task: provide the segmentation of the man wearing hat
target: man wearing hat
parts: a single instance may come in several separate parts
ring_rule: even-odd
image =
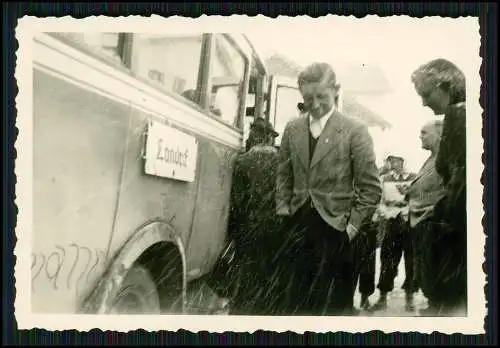
[[[276,199],[278,215],[284,216],[288,230],[287,240],[293,241],[289,253],[289,259],[299,259],[290,271],[296,274],[294,285],[296,303],[293,313],[308,315],[350,315],[354,313],[352,288],[354,280],[354,263],[351,242],[360,232],[362,224],[372,216],[380,200],[381,190],[372,139],[365,123],[336,111],[335,104],[339,89],[333,69],[326,63],[314,63],[299,74],[298,85],[304,101],[306,116],[294,119],[286,125],[280,147]]]
[[[402,155],[395,153],[389,155],[386,159],[389,165],[389,171],[382,176],[383,192],[381,203],[376,213],[379,221],[384,220],[385,229],[382,241],[380,258],[381,260],[381,269],[377,286],[380,292],[380,296],[377,303],[370,309],[375,310],[385,310],[387,307],[387,294],[393,290],[395,277],[397,276],[399,264],[404,253],[405,267],[405,281],[402,287],[406,293],[406,310],[413,311],[413,294],[418,287],[413,281],[413,252],[412,243],[409,232],[408,217],[408,203],[404,194],[402,194],[400,188],[412,182],[416,176],[415,174],[406,172]]]
[[[273,128],[271,123],[261,118],[256,118],[252,124],[246,146],[246,151],[238,156],[236,160],[233,175],[229,221],[228,236],[235,244],[235,263],[239,266],[238,288],[234,299],[233,314],[250,314],[269,315],[272,308],[269,304],[274,300],[258,292],[270,292],[270,277],[268,273],[272,270],[271,260],[275,255],[275,247],[278,242],[275,231],[279,225],[275,213],[275,178],[277,170],[278,156],[277,150],[273,145],[275,137],[279,135]]]

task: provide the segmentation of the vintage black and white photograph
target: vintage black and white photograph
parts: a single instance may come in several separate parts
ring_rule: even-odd
[[[484,258],[482,162],[481,108],[479,103],[481,55],[478,18],[405,17],[330,17],[249,17],[245,16],[185,18],[139,17],[46,18],[26,17],[19,20],[16,78],[18,84],[16,161],[18,221],[16,229],[16,319],[20,328],[130,330],[135,329],[249,331],[258,329],[304,331],[399,331],[481,333],[486,313]]]

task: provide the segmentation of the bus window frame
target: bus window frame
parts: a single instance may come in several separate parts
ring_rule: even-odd
[[[278,88],[282,87],[295,89],[300,91],[298,86],[296,80],[288,77],[278,75],[274,75],[270,77],[269,86],[269,100],[266,109],[267,114],[267,118],[274,126],[276,122],[277,106]]]
[[[250,76],[250,67],[253,55],[252,51],[246,52],[231,36],[231,34],[205,33],[200,33],[202,37],[202,44],[198,69],[197,90],[199,91],[198,98],[198,103],[189,100],[180,95],[159,86],[149,79],[138,75],[134,70],[132,66],[132,60],[134,52],[134,46],[133,42],[135,33],[128,33],[118,32],[119,40],[122,36],[122,46],[117,46],[119,60],[111,58],[103,52],[88,45],[83,42],[77,41],[65,36],[58,32],[47,32],[46,34],[83,53],[139,81],[148,85],[161,93],[194,109],[205,116],[214,119],[219,123],[243,135],[243,122],[246,111],[246,95],[248,92],[248,88]],[[214,54],[216,35],[221,35],[227,40],[230,45],[234,47],[244,60],[245,64],[244,76],[242,88],[240,88],[240,103],[236,120],[237,127],[223,120],[210,112],[209,106],[211,95],[211,64]]]
[[[207,104],[212,97],[212,78],[215,78],[212,74],[212,63],[216,56],[215,50],[216,46],[216,41],[220,36],[231,45],[243,59],[244,63],[244,72],[242,84],[239,89],[239,102],[237,115],[232,124],[219,118],[219,117],[210,113],[210,116],[227,125],[233,129],[243,134],[244,128],[244,118],[246,114],[246,101],[249,88],[252,58],[253,57],[252,52],[246,52],[233,38],[229,33],[211,33],[211,48],[209,52],[210,60],[207,69],[209,72],[209,79],[207,82]]]
[[[133,37],[135,33],[116,33],[120,36],[123,35],[123,47],[118,47],[120,60],[119,61],[111,58],[102,52],[91,47],[83,42],[73,40],[57,32],[47,32],[48,35],[53,37],[67,45],[95,59],[132,77],[140,82],[144,83],[158,91],[194,109],[203,114],[207,114],[206,110],[196,103],[189,100],[177,94],[159,86],[149,79],[138,75],[132,68],[132,57],[134,48],[133,41]],[[200,56],[200,62],[198,68],[198,75],[200,71],[206,57],[203,54],[203,40],[206,40],[203,36],[208,34],[202,33],[202,48]],[[199,83],[199,78],[197,83]]]
[[[83,42],[77,41],[67,37],[62,34],[62,32],[46,32],[47,35],[52,37],[77,50],[87,55],[104,63],[109,66],[119,70],[121,72],[126,73],[130,75],[130,69],[127,63],[126,54],[124,54],[126,50],[125,46],[127,45],[128,35],[127,33],[117,33],[119,37],[123,35],[124,39],[123,40],[124,47],[117,47],[118,53],[120,59],[118,60],[112,58],[100,51],[95,49],[88,45]]]
[[[135,53],[134,36],[141,33],[130,33],[130,50],[127,55],[130,63],[129,66],[129,74],[139,81],[146,84],[163,94],[168,96],[206,115],[208,110],[203,107],[204,83],[204,65],[206,64],[205,43],[209,34],[201,33],[201,41],[200,58],[198,63],[198,67],[196,89],[197,92],[196,101],[192,101],[174,92],[160,86],[150,79],[143,76],[140,76],[132,65],[133,60],[133,56]]]

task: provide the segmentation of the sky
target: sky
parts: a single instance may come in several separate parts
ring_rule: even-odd
[[[384,72],[393,90],[390,94],[374,97],[356,96],[359,101],[393,124],[390,134],[382,136],[373,135],[376,144],[377,162],[391,149],[396,149],[407,158],[407,168],[416,172],[429,154],[420,148],[419,131],[426,122],[440,117],[434,115],[430,109],[424,107],[410,80],[411,73],[420,65],[434,58],[445,58],[451,60],[463,70],[467,78],[479,76],[480,59],[479,54],[479,25],[476,18],[457,19],[434,17],[419,19],[401,16],[389,17],[378,17],[374,16],[357,19],[353,17],[330,17],[313,20],[309,18],[286,24],[281,24],[272,29],[267,26],[261,26],[257,29],[245,32],[264,57],[276,52],[284,55],[302,65],[317,61],[329,62],[335,70],[339,71],[346,65],[375,65]]]

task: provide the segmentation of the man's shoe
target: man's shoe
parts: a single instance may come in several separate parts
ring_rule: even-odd
[[[377,311],[386,310],[387,308],[387,298],[385,297],[380,297],[378,301],[372,306],[370,310],[373,311]]]
[[[413,312],[415,311],[415,307],[412,301],[410,302],[407,301],[405,304],[405,310],[408,312]]]
[[[408,312],[414,312],[415,310],[415,308],[413,300],[413,294],[407,294],[406,297],[405,310]]]
[[[435,307],[431,306],[428,307],[419,311],[419,315],[422,316],[436,317],[439,316],[438,311]]]
[[[371,306],[369,301],[368,296],[362,296],[360,303],[360,307],[362,310],[369,311],[371,310]]]

